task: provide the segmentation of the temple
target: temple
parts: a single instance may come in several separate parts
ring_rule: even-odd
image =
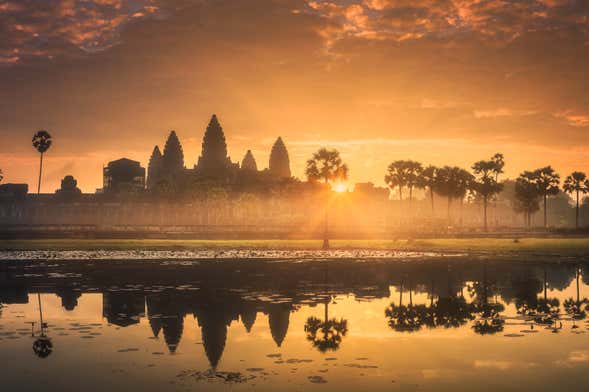
[[[201,153],[192,169],[184,166],[184,156],[182,146],[175,132],[171,131],[165,144],[163,155],[160,151],[159,146],[155,146],[149,161],[146,185],[147,191],[156,193],[165,190],[171,189],[175,190],[192,188],[196,185],[203,184],[234,185],[248,183],[261,183],[276,180],[291,178],[290,163],[288,153],[282,138],[278,138],[271,149],[268,169],[259,170],[256,160],[251,150],[247,151],[241,163],[234,163],[229,156],[225,134],[217,116],[213,114],[205,131],[202,141]]]

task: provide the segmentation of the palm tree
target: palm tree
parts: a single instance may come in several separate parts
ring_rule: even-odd
[[[431,211],[432,217],[434,214],[434,188],[435,188],[437,172],[438,168],[434,166],[430,165],[422,169],[420,177],[419,187],[423,188],[427,188],[429,192],[431,204]]]
[[[389,165],[387,169],[387,173],[384,178],[385,182],[393,192],[398,186],[399,192],[399,198],[401,202],[403,199],[403,189],[407,184],[407,176],[408,178],[407,168],[405,164],[406,161],[398,160],[393,162]]]
[[[524,214],[526,225],[529,229],[531,225],[531,217],[533,213],[539,210],[539,198],[540,196],[539,189],[535,180],[537,175],[533,172],[525,171],[516,179],[515,188],[515,197],[517,202],[515,206],[516,211],[523,212]]]
[[[45,330],[48,324],[43,321],[43,319],[41,296],[38,291],[38,300],[40,323],[40,335],[33,343],[33,350],[35,354],[40,358],[46,358],[52,353],[53,349],[53,345],[51,340],[46,334]],[[33,324],[33,338],[34,336],[34,322]]]
[[[40,153],[40,166],[38,184],[38,195],[40,192],[41,183],[43,160],[43,156],[46,151],[51,147],[52,143],[52,139],[50,134],[45,130],[40,130],[33,136],[32,140],[32,144],[35,149]]]
[[[421,163],[410,160],[405,161],[406,181],[406,185],[409,190],[409,203],[411,207],[413,188],[419,187],[420,181],[420,177],[423,170],[423,167]]]
[[[501,154],[497,154],[490,160],[486,161],[482,160],[474,163],[472,168],[476,176],[476,180],[473,185],[473,189],[483,198],[484,218],[484,228],[486,232],[488,229],[487,209],[489,200],[503,189],[503,185],[498,182],[498,176],[502,171],[504,165]],[[501,159],[498,158],[499,155]]]
[[[576,195],[576,205],[575,226],[578,230],[579,224],[579,195],[589,192],[589,181],[585,173],[577,171],[566,177],[563,186],[564,191],[570,194],[575,193]]]
[[[348,167],[343,162],[337,150],[330,150],[322,148],[313,154],[312,158],[307,161],[305,173],[309,181],[313,182],[318,181],[323,181],[326,189],[326,200],[324,222],[324,228],[323,249],[329,249],[328,228],[328,215],[329,193],[329,186],[330,182],[346,180],[348,176]]]
[[[472,181],[472,175],[464,169],[456,167],[445,166],[436,170],[436,183],[435,187],[440,195],[446,196],[448,201],[447,208],[447,214],[448,224],[450,224],[450,208],[453,199],[458,198],[463,199]]]
[[[1,168],[0,171],[0,181],[1,183],[4,177],[2,170]]]
[[[550,165],[546,167],[540,168],[533,172],[533,180],[537,187],[539,194],[543,197],[544,217],[544,227],[547,228],[547,197],[550,195],[555,195],[559,193],[560,176],[554,170]]]
[[[342,318],[338,320],[334,318],[329,318],[328,306],[332,298],[328,291],[329,284],[328,273],[328,264],[324,272],[324,285],[326,290],[324,304],[324,321],[312,316],[308,318],[305,324],[304,329],[308,341],[321,352],[324,353],[329,350],[336,351],[340,346],[348,331],[347,320]]]
[[[460,168],[457,173],[457,180],[455,188],[454,196],[460,201],[460,223],[462,226],[462,217],[464,200],[468,192],[472,190],[474,181],[474,177],[471,173],[464,169]]]
[[[573,321],[573,328],[575,329],[579,327],[574,324],[576,320],[580,320],[586,318],[586,309],[582,306],[585,305],[585,308],[588,302],[587,298],[580,298],[580,289],[579,285],[580,275],[580,269],[577,265],[575,269],[576,273],[576,301],[572,298],[567,299],[563,303],[565,311],[570,315]]]
[[[390,328],[398,332],[412,332],[420,330],[424,324],[425,319],[424,315],[427,311],[425,305],[420,305],[414,306],[412,299],[412,291],[411,282],[409,285],[409,305],[403,305],[402,298],[403,300],[404,281],[402,281],[400,287],[400,295],[398,307],[393,301],[385,310],[385,315],[388,320],[388,324]]]

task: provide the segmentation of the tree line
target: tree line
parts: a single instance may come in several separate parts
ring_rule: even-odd
[[[488,230],[488,222],[487,213],[489,204],[504,188],[504,183],[500,181],[499,176],[504,173],[505,162],[503,154],[497,153],[487,160],[481,160],[474,163],[471,167],[471,171],[455,166],[436,167],[431,165],[425,166],[419,162],[411,160],[398,160],[391,163],[388,167],[384,179],[388,187],[393,191],[398,190],[399,198],[403,201],[403,190],[408,190],[409,204],[411,202],[414,189],[424,189],[430,196],[432,215],[434,211],[434,193],[447,198],[448,202],[448,215],[453,200],[458,200],[461,204],[468,195],[482,201],[484,229]],[[549,165],[535,170],[522,172],[515,180],[515,202],[513,207],[516,212],[525,214],[526,226],[530,227],[532,214],[540,210],[540,204],[543,204],[544,220],[544,227],[547,227],[547,198],[562,191],[574,196],[576,203],[576,228],[579,223],[579,201],[581,196],[589,192],[589,181],[585,173],[576,171],[567,176],[561,186],[560,175]]]

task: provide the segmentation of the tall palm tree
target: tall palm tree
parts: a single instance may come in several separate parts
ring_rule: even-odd
[[[482,160],[474,163],[472,167],[476,177],[473,188],[483,199],[484,219],[484,228],[486,232],[488,229],[488,218],[487,209],[489,200],[503,189],[503,185],[498,182],[498,174],[502,171],[503,167],[502,160],[497,160],[496,156],[487,161]]]
[[[323,249],[329,249],[328,228],[328,215],[329,193],[330,183],[336,181],[342,181],[347,179],[348,175],[348,167],[342,160],[338,151],[334,149],[330,150],[322,148],[313,154],[312,158],[307,161],[305,173],[310,182],[321,181],[324,183],[326,192],[326,199],[324,221],[324,228]]]
[[[432,217],[434,214],[434,188],[435,188],[437,172],[438,168],[434,166],[430,165],[422,169],[420,177],[419,187],[423,188],[427,188],[429,193],[431,205],[431,211]]]
[[[533,213],[539,210],[539,202],[540,192],[536,182],[535,183],[536,176],[534,172],[525,171],[516,179],[515,188],[515,197],[517,202],[515,206],[516,211],[524,213],[527,228],[531,227],[531,217]]]
[[[42,305],[40,292],[38,294],[38,300],[40,323],[40,335],[33,343],[33,350],[35,354],[40,358],[46,358],[52,353],[53,349],[53,345],[51,340],[46,334],[47,323],[43,321]],[[33,328],[33,337],[35,336]],[[34,323],[33,326],[34,329]]]
[[[41,183],[43,160],[43,156],[46,151],[51,147],[52,143],[52,139],[50,134],[45,130],[40,130],[36,133],[35,133],[32,139],[32,144],[35,149],[40,153],[40,164],[38,184],[38,195],[40,192]]]
[[[407,184],[407,176],[408,178],[407,168],[405,164],[406,161],[398,160],[393,162],[389,165],[387,169],[387,173],[384,178],[385,182],[393,192],[397,187],[399,190],[399,198],[401,202],[403,199],[403,189]]]
[[[585,194],[589,192],[589,181],[585,173],[576,171],[566,177],[563,186],[564,191],[570,194],[575,193],[576,195],[576,204],[575,227],[578,228],[579,226],[579,198],[580,194]]]
[[[539,194],[543,197],[544,221],[544,227],[547,228],[547,197],[550,195],[555,195],[559,193],[560,176],[554,170],[551,166],[547,166],[542,168],[536,169],[533,173],[533,180],[537,187]]]
[[[464,169],[460,168],[457,173],[457,180],[455,186],[455,190],[454,195],[460,202],[460,223],[462,226],[462,220],[463,208],[464,200],[468,192],[473,189],[474,180],[474,176],[468,171]]]
[[[457,167],[444,166],[444,167],[438,169],[436,173],[436,183],[435,187],[440,195],[446,196],[448,201],[447,206],[447,214],[448,224],[450,224],[450,209],[452,200],[458,198],[463,199],[469,186],[472,181],[472,175],[464,169]]]
[[[398,307],[393,301],[385,310],[385,315],[388,320],[388,324],[390,328],[398,332],[412,332],[420,330],[424,324],[425,319],[424,315],[427,311],[426,305],[414,305],[412,299],[412,286],[409,282],[409,305],[403,305],[402,299],[403,301],[404,279],[400,285],[399,303]]]
[[[323,321],[316,317],[312,316],[307,319],[304,328],[307,340],[311,342],[313,346],[323,353],[327,352],[328,350],[335,351],[339,349],[343,339],[347,335],[348,329],[347,320],[343,319],[329,318],[329,313],[328,306],[332,299],[331,295],[328,291],[329,284],[328,265],[324,271],[324,285],[326,291],[324,295],[324,319]]]
[[[405,170],[407,174],[406,179],[406,185],[409,191],[409,203],[411,207],[413,188],[419,187],[420,181],[420,177],[423,170],[423,165],[419,162],[413,161],[408,159],[405,163]]]

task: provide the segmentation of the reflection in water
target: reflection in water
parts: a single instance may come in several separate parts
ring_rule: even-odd
[[[128,330],[129,348],[113,347],[112,352],[126,353],[141,351],[147,337],[164,342],[168,353],[177,357],[192,351],[195,341],[206,358],[210,378],[220,377],[224,380],[257,380],[262,383],[274,373],[247,363],[265,358],[274,361],[271,367],[290,363],[292,375],[303,365],[313,363],[311,351],[319,355],[314,361],[334,360],[327,353],[366,357],[361,342],[370,331],[382,341],[381,350],[393,350],[400,342],[385,340],[394,337],[406,337],[426,353],[431,349],[427,344],[442,331],[453,336],[484,335],[486,339],[521,337],[534,333],[544,339],[552,334],[537,334],[542,331],[560,333],[566,330],[579,334],[585,333],[588,301],[582,294],[587,284],[587,264],[476,261],[440,259],[416,262],[389,262],[376,260],[366,264],[352,260],[294,263],[257,260],[183,263],[147,261],[130,266],[122,262],[22,262],[5,264],[1,271],[0,302],[0,354],[25,334],[21,326],[29,320],[30,310],[38,310],[39,321],[31,321],[34,354],[45,359],[53,352],[52,329],[61,340],[73,332],[111,348],[118,336]],[[101,298],[100,316],[108,323],[100,334],[93,330],[104,324],[85,324],[77,318],[93,316],[84,301],[86,294],[99,294]],[[63,314],[52,308],[53,319],[46,323],[42,299],[50,292],[59,296]],[[347,362],[342,366],[364,370],[381,367],[380,373],[400,365],[384,360],[380,363]],[[589,341],[579,335],[572,363],[577,365],[587,363],[581,358],[589,358]],[[329,368],[318,363],[309,368],[311,372],[324,371],[323,375],[309,374],[309,380],[322,380]],[[251,372],[250,376],[217,371],[224,364]],[[302,358],[282,358],[293,346]],[[64,340],[58,345],[65,351],[76,343]],[[512,358],[502,358],[497,366],[504,367]],[[494,345],[507,345],[506,341],[498,339]]]

